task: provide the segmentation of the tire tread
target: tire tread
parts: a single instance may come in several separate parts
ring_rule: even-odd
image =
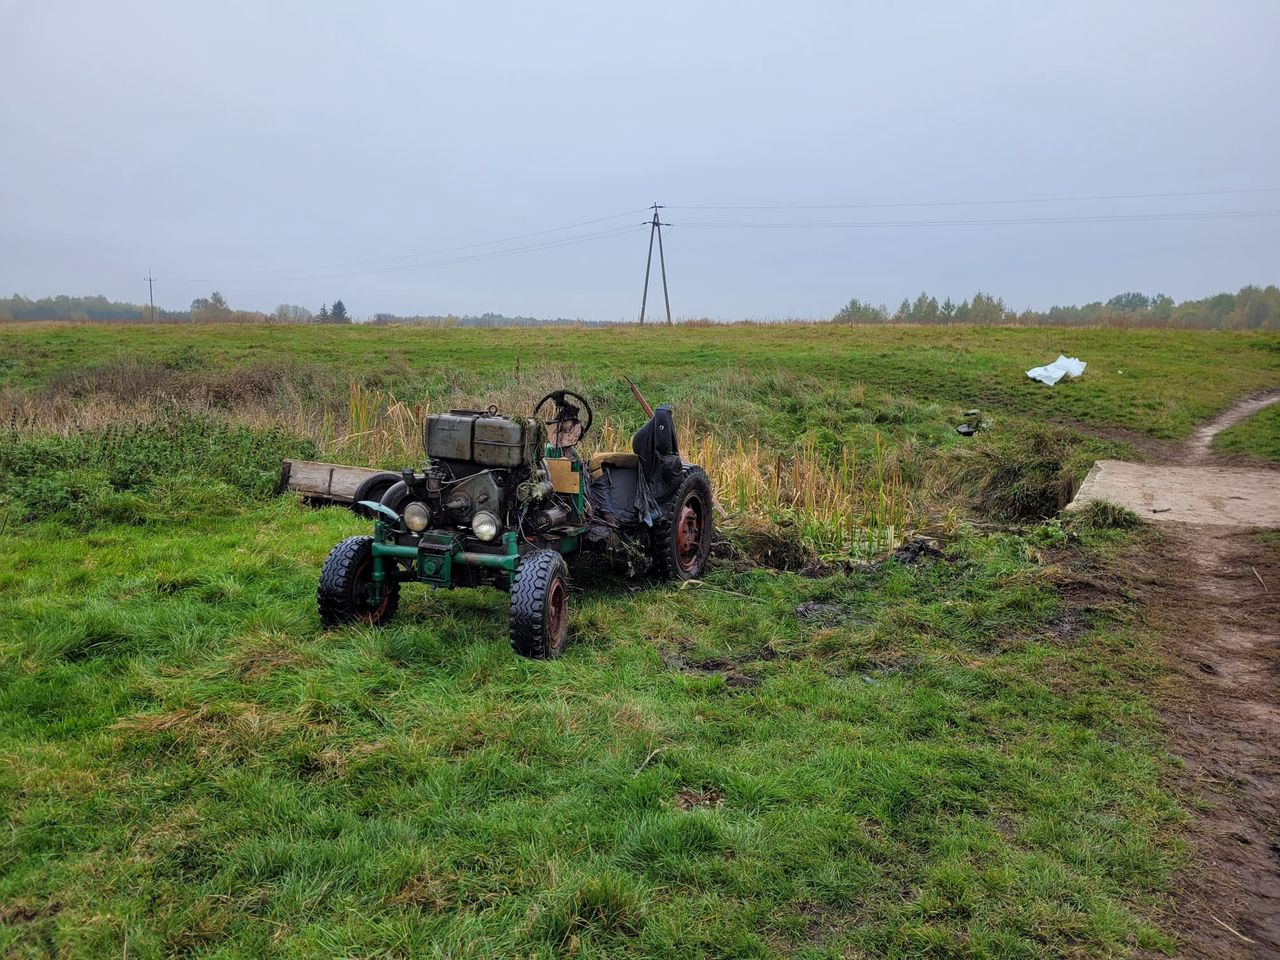
[[[373,540],[372,536],[353,536],[340,541],[332,550],[323,565],[317,589],[317,604],[322,624],[328,628],[361,621],[361,617],[351,604],[350,580],[355,570],[371,551]],[[384,581],[384,588],[390,592],[390,598],[386,612],[374,625],[380,625],[390,620],[397,612],[399,600],[399,582],[393,579]]]
[[[567,581],[567,566],[559,553],[549,549],[540,549],[522,558],[512,582],[510,593],[510,643],[518,654],[535,659],[548,659],[559,652],[551,648],[551,640],[546,631],[546,606],[552,582],[556,574]]]

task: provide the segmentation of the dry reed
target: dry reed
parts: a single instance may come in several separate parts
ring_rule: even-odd
[[[731,530],[736,523],[765,523],[790,529],[822,558],[864,556],[893,548],[913,518],[907,490],[897,465],[877,434],[874,449],[863,457],[850,445],[833,455],[822,451],[810,436],[788,451],[769,449],[756,436],[728,438],[685,420],[679,429],[683,457],[706,468]],[[0,394],[0,422],[17,434],[71,434],[119,425],[155,422],[179,412],[214,417],[237,426],[283,429],[313,441],[323,459],[395,469],[422,459],[422,428],[431,400],[413,406],[386,392],[351,382],[345,405],[320,404],[288,389],[227,408],[201,395],[130,400],[100,394],[74,400],[66,397],[40,398],[11,391]],[[561,372],[538,366],[516,374],[496,390],[489,386],[483,400],[505,409],[526,409],[543,383],[554,382]],[[591,444],[592,449],[630,449],[630,438],[606,419]],[[456,383],[444,407],[476,402],[472,384]]]

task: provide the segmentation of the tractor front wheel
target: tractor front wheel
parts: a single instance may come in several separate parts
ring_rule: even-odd
[[[568,632],[568,570],[564,559],[556,550],[540,549],[521,558],[510,590],[510,639],[513,649],[520,655],[536,659],[549,659],[559,656],[564,649]]]
[[[342,540],[333,548],[322,569],[317,592],[318,605],[321,621],[326,628],[352,623],[381,626],[388,622],[396,613],[399,601],[399,582],[395,577],[395,564],[389,560],[383,564],[386,576],[378,590],[373,579],[372,536],[355,536]]]

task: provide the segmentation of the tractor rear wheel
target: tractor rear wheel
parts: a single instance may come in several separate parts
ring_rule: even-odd
[[[398,480],[389,486],[380,498],[381,505],[389,508],[398,515],[402,515],[405,506],[415,498],[413,492],[403,480]]]
[[[655,570],[662,577],[673,580],[689,580],[701,577],[710,553],[713,538],[712,497],[710,483],[706,474],[700,467],[689,467],[662,518],[654,527],[651,543]]]
[[[351,508],[356,515],[366,519],[373,519],[373,513],[366,508],[359,505],[361,501],[381,502],[382,498],[393,485],[402,481],[399,474],[388,472],[382,472],[370,476],[360,483],[354,493]]]
[[[322,569],[317,592],[317,600],[321,621],[326,628],[352,623],[382,626],[394,616],[398,608],[400,583],[395,577],[395,568],[392,562],[383,563],[387,578],[382,582],[379,599],[374,601],[372,536],[356,536],[344,539],[333,548]]]
[[[568,632],[568,569],[564,559],[556,550],[540,549],[522,557],[514,577],[510,592],[510,643],[519,655],[536,659],[547,659],[558,657],[564,649]]]

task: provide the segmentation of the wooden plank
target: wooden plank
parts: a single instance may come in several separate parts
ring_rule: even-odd
[[[388,471],[323,462],[285,459],[282,463],[281,474],[281,488],[297,492],[308,499],[347,503],[353,502],[355,490],[368,477]]]

